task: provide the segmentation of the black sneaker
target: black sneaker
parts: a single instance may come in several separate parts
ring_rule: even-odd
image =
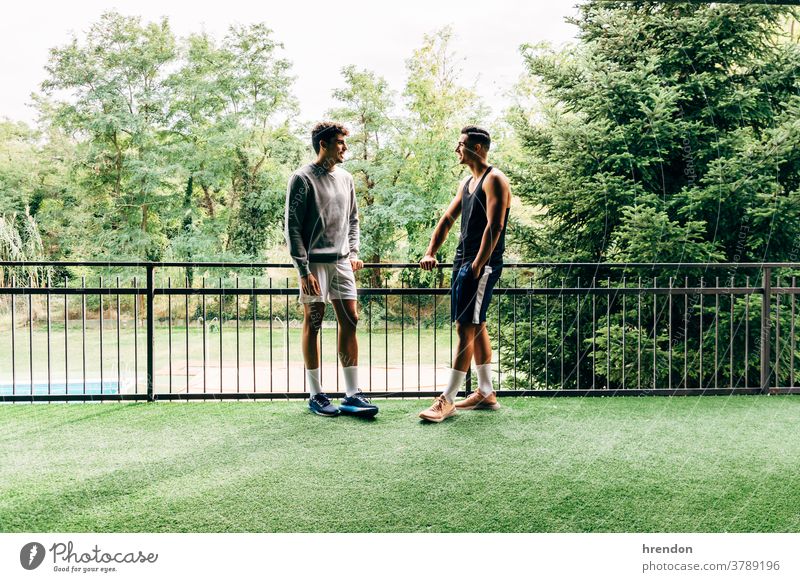
[[[320,393],[311,398],[310,398],[308,406],[313,413],[323,416],[329,416],[331,417],[340,415],[340,410],[334,406],[332,404],[329,398],[324,393]]]
[[[377,406],[371,403],[366,397],[363,392],[359,391],[354,396],[347,396],[341,399],[339,409],[342,413],[347,414],[364,417],[372,417],[376,415],[379,410]]]

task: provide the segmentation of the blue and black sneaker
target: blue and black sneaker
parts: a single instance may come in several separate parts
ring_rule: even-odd
[[[379,411],[378,407],[370,402],[366,397],[363,392],[360,391],[352,396],[347,396],[341,399],[339,409],[342,413],[362,417],[374,417]]]
[[[340,415],[340,410],[332,404],[326,394],[321,393],[310,398],[308,406],[311,411],[317,415],[334,417]]]

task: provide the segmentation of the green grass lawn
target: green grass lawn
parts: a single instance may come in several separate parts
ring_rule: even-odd
[[[300,401],[204,403],[0,405],[0,532],[238,532],[311,531],[334,532],[796,532],[800,530],[800,441],[797,437],[800,398],[789,396],[733,397],[504,399],[499,412],[466,412],[440,425],[420,424],[415,415],[428,402],[413,399],[376,401],[383,408],[374,423],[347,417],[332,419],[311,416]]]
[[[371,359],[373,366],[400,366],[404,360],[407,364],[450,366],[453,348],[449,327],[436,330],[408,326],[402,331],[395,326],[386,332],[382,326],[373,328],[371,341],[365,324],[359,331],[360,361],[366,367]],[[119,345],[115,327],[105,328],[103,340],[104,379],[116,381],[118,350],[122,378],[131,380],[134,376],[134,363],[138,363],[138,379],[142,390],[146,376],[146,329],[141,325],[138,330],[138,342],[134,342],[133,325],[121,328]],[[284,365],[287,358],[287,332],[286,327],[258,325],[253,342],[253,327],[242,321],[239,331],[239,359],[242,364],[251,365],[255,358],[257,366],[266,366],[270,360],[270,344],[273,362]],[[53,326],[50,336],[50,365],[52,382],[65,381],[65,353],[68,357],[70,382],[78,382],[83,378],[84,346],[80,322],[72,322],[65,341],[64,324]],[[30,336],[27,328],[18,328],[14,341],[16,382],[28,384],[30,380],[31,351],[34,364],[34,381],[46,383],[48,376],[48,335],[45,327],[38,326]],[[173,381],[183,387],[182,371],[188,358],[193,366],[203,362],[203,332],[201,324],[189,328],[175,326],[171,333]],[[235,366],[237,361],[237,333],[235,324],[226,324],[223,330],[221,351],[219,328],[206,331],[206,361],[209,366]],[[164,326],[155,329],[154,362],[158,386],[166,390],[170,360],[170,333]],[[99,329],[96,325],[86,331],[86,377],[100,379],[100,342]],[[12,339],[9,331],[0,333],[0,383],[12,383]],[[294,326],[288,330],[288,359],[291,364],[302,366],[301,329]],[[332,364],[336,361],[336,329],[327,326],[322,333],[322,362]]]

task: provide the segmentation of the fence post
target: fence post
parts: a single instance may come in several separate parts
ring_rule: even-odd
[[[770,351],[771,330],[770,325],[771,293],[771,269],[768,267],[763,267],[762,286],[763,296],[761,308],[760,348],[760,387],[763,394],[769,393],[771,372]]]
[[[146,337],[147,359],[147,402],[154,402],[154,265],[149,262],[146,266],[146,306],[147,326]]]

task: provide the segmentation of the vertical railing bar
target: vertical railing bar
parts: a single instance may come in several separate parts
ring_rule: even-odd
[[[719,364],[718,360],[719,316],[719,291],[715,291],[714,295],[715,299],[715,310],[714,323],[715,327],[714,350],[714,388],[718,388],[718,376]],[[719,277],[715,276],[715,287],[719,290]]]
[[[34,385],[33,366],[33,324],[32,293],[28,293],[28,315],[29,323],[28,321],[29,339],[29,367],[31,391],[31,395],[32,397],[35,391]],[[29,272],[29,287],[33,289],[33,275]],[[85,392],[85,380],[84,382],[84,394]]]
[[[138,395],[138,315],[138,310],[139,296],[138,281],[137,277],[133,277],[133,287],[137,292],[133,295],[134,311],[134,361],[134,390]],[[102,316],[101,318],[101,338],[102,336]],[[102,344],[101,346],[101,354],[102,352]],[[102,308],[101,310],[101,316],[102,314]]]
[[[501,355],[502,343],[501,306],[503,295],[498,295],[497,308],[497,386],[496,390],[501,390],[502,385],[501,381],[502,377]],[[487,308],[487,321],[489,316]],[[471,365],[470,367],[470,374],[471,372]]]
[[[85,315],[86,307],[86,296],[85,289],[86,291],[85,276],[81,276],[81,283],[82,291],[81,298],[81,307],[82,329],[82,355],[83,389],[83,393],[86,394],[86,319]]]
[[[761,311],[761,328],[760,332],[761,346],[760,379],[760,388],[763,393],[767,393],[769,389],[771,372],[770,369],[770,342],[771,338],[770,327],[771,293],[771,269],[764,266],[762,276],[762,289],[763,295]]]
[[[672,387],[673,361],[673,280],[674,280],[672,276],[669,277],[668,314],[668,387],[671,391]]]
[[[559,294],[560,302],[560,322],[561,326],[560,331],[560,388],[564,389],[564,354],[565,334],[564,311],[564,296],[565,280],[562,276],[561,281],[561,289]]]
[[[421,295],[417,293],[417,361],[418,391],[421,391]]]
[[[218,280],[219,291],[218,298],[219,326],[219,367],[220,389],[220,393],[224,392],[223,379],[223,360],[224,362],[223,346],[224,302],[224,285],[223,278],[220,276]]]
[[[401,380],[401,391],[405,393],[404,374],[405,369],[404,344],[404,295],[400,294],[401,312]],[[401,288],[405,288],[405,275],[401,273]],[[337,371],[338,374],[338,368]]]
[[[168,300],[168,351],[169,387],[169,393],[173,394],[173,375],[172,352],[172,309],[171,302],[172,294],[169,292],[167,296]],[[171,275],[168,279],[168,289],[171,290]]]
[[[334,327],[335,335],[334,344],[335,348],[334,355],[335,363],[336,381],[336,385],[337,393],[339,390],[339,345],[338,341],[339,335],[339,326],[338,317],[334,315]],[[320,361],[322,361],[321,347],[320,349]],[[320,339],[322,336],[322,328],[320,332]],[[324,326],[324,320],[323,323]]]
[[[372,354],[373,350],[372,345],[372,296],[367,296],[368,327],[368,347],[369,353],[368,365],[369,375],[369,389],[372,393],[372,371],[373,367],[372,362]]]
[[[433,352],[433,389],[437,390],[437,351],[438,347],[437,340],[438,316],[437,312],[438,296],[434,294],[433,297],[434,304],[433,309],[434,320],[433,331],[434,348]]]
[[[323,370],[324,358],[324,326],[327,307],[323,312],[319,326],[318,339],[317,347],[318,345],[320,380],[320,385],[324,387],[325,383]],[[334,337],[334,346],[338,347],[338,337]],[[334,317],[338,324],[338,320],[334,312]],[[335,351],[335,358],[338,358],[338,354]],[[304,359],[304,373],[306,368]],[[304,389],[305,387],[305,380],[304,382]]]
[[[206,329],[207,323],[206,294],[202,292],[201,297],[202,321],[202,351],[203,349],[202,357],[203,379],[203,394],[207,393],[207,361],[206,363],[207,345]],[[206,287],[205,280],[205,275],[201,279],[201,284],[203,290]]]
[[[103,295],[101,291],[99,298],[99,305],[100,309],[99,318],[99,338],[100,342],[99,349],[100,356],[99,360],[100,374],[100,391],[101,395],[104,394],[104,356],[103,352],[104,336],[104,314]],[[103,284],[103,278],[101,274],[99,278],[99,286],[102,290]],[[136,344],[136,336],[134,336],[134,347]],[[135,284],[135,278],[134,280],[134,286]]]
[[[235,287],[237,291],[235,295],[236,331],[236,389],[237,393],[241,393],[240,366],[240,297],[238,291],[240,287],[238,274],[235,278]]]
[[[657,277],[653,277],[653,287],[654,291],[653,296],[653,389],[657,389],[657,295],[655,291],[657,287]]]
[[[516,358],[518,352],[517,331],[517,304],[516,295],[513,295],[512,311],[513,313],[513,350],[514,358]],[[515,391],[517,388],[517,365],[515,360],[513,367],[513,387]],[[515,270],[513,282],[514,288],[518,288],[517,272]],[[501,354],[498,354],[498,368],[499,364]]]
[[[699,375],[698,386],[701,390],[703,387],[703,366],[704,344],[704,311],[703,307],[704,299],[704,295],[701,293],[699,297]],[[701,290],[704,286],[704,277],[700,277],[700,284]]]
[[[610,320],[612,295],[610,291],[611,287],[610,280],[610,276],[607,276],[607,286],[608,290],[607,299],[607,306],[606,345],[606,388],[610,390],[611,384],[610,353],[611,349],[610,334]]]
[[[780,368],[780,356],[781,352],[780,343],[780,306],[781,294],[776,292],[775,297],[775,345],[774,382],[775,387],[781,387],[779,374]],[[776,273],[776,286],[781,287],[780,275]]]
[[[384,367],[385,375],[385,389],[388,393],[389,388],[388,377],[389,379],[388,371],[389,367],[388,337],[388,293],[384,295],[384,308],[385,314],[384,321],[385,335],[384,333],[385,353],[385,363]],[[388,287],[388,275],[384,284],[386,289]],[[452,330],[451,332],[451,353],[452,351]]]
[[[622,282],[623,287],[622,300],[622,355],[621,359],[622,369],[621,375],[622,389],[626,389],[626,295],[625,288],[627,288],[627,277],[623,275]]]
[[[12,395],[16,395],[16,317],[16,312],[15,299],[16,295],[12,293],[11,298],[11,344],[12,348],[11,351],[12,373]],[[16,275],[12,275],[12,287],[16,287]],[[31,383],[31,391],[33,394],[33,383]]]
[[[270,392],[274,391],[273,382],[274,384],[273,363],[273,296],[272,292],[273,286],[273,281],[272,277],[268,277],[268,282],[270,290],[269,299],[269,345],[269,366]],[[256,335],[255,324],[256,314],[254,310],[253,323],[253,349],[255,354],[255,341]],[[255,377],[255,355],[254,356],[254,379]],[[255,278],[253,278],[253,287],[255,287]],[[255,389],[255,379],[254,381],[254,391]]]
[[[790,356],[790,387],[795,387],[794,373],[796,341],[795,332],[795,293],[791,293],[791,328],[790,332],[791,342],[790,349],[791,347]],[[792,276],[792,287],[796,289],[796,276]]]
[[[255,293],[256,279],[253,275],[251,282],[252,333],[252,351],[251,355],[252,359],[253,375],[253,392],[256,392],[257,382],[256,361],[257,363],[256,350],[256,330],[257,308],[257,296]],[[272,292],[269,296],[270,310],[270,362],[269,366],[270,370],[270,392],[272,392],[272,378],[273,380],[272,368]],[[269,281],[270,292],[272,289],[272,279],[270,276]]]
[[[188,274],[185,274],[185,287],[187,291],[185,295],[185,365],[186,393],[189,393],[190,376],[189,369],[190,360],[189,356],[190,352],[189,347],[189,299],[190,295],[188,291],[190,287],[190,284]]]
[[[641,377],[642,365],[641,361],[642,345],[642,278],[640,274],[637,283],[638,287],[637,296],[637,389],[641,389]]]
[[[528,386],[531,390],[533,387],[533,376],[532,339],[533,322],[532,319],[532,304],[533,292],[528,292],[528,313],[529,327],[528,374]],[[532,275],[529,280],[529,288],[533,290],[534,280],[534,276]]]
[[[545,389],[549,389],[549,304],[548,295],[544,294],[545,311],[545,364]],[[549,289],[550,285],[549,277],[545,278],[545,287]]]
[[[733,294],[734,282],[734,277],[732,274],[730,281],[729,306],[730,310],[729,325],[729,388],[734,388],[734,379],[733,375],[734,367],[734,344],[733,340],[734,332],[734,307],[735,295]]]
[[[46,299],[47,338],[47,369],[48,395],[51,394],[51,318],[51,304],[50,306],[51,298],[51,285],[50,274],[48,273],[46,277],[45,282],[47,288]]]
[[[597,342],[597,293],[592,293],[592,390],[594,390],[597,376],[597,348],[596,350]],[[597,277],[592,277],[592,291],[597,291]]]
[[[745,359],[744,364],[744,387],[748,388],[750,387],[749,374],[749,311],[751,294],[749,292],[746,296],[745,307],[745,338],[744,355]],[[746,278],[746,287],[750,289],[749,274]]]
[[[119,291],[116,295],[116,322],[117,366],[117,390],[120,395],[122,386],[121,379],[121,349],[120,345],[121,337],[120,325],[121,321],[121,317],[120,313],[121,309],[121,304]],[[118,274],[116,277],[116,288],[118,292],[120,288],[120,278]]]
[[[582,303],[582,295],[579,290],[581,286],[580,283],[580,277],[577,277],[577,282],[576,286],[578,290],[576,294],[576,365],[575,369],[576,373],[576,389],[580,389],[580,373],[581,353],[580,330],[580,319]]]
[[[155,291],[154,270],[154,265],[148,264],[146,267],[146,290],[147,294],[146,307],[147,326],[146,331],[146,340],[147,356],[146,360],[147,376],[147,398],[148,402],[154,402],[154,385],[155,381],[154,368],[155,355],[154,342],[155,327],[154,314]]]
[[[65,394],[69,394],[69,355],[68,332],[69,323],[68,314],[69,305],[68,304],[68,294],[65,293],[64,298],[64,342],[65,364]],[[68,279],[65,275],[64,280],[64,285],[65,291],[68,287]]]
[[[286,330],[285,339],[286,372],[287,386],[287,391],[290,391],[290,363],[289,330],[289,297],[287,293],[285,300],[285,323],[286,321],[285,330]],[[286,276],[285,283],[287,291],[289,287],[289,278]],[[338,366],[337,368],[337,391],[338,389]]]
[[[683,340],[684,346],[684,356],[683,385],[684,389],[688,389],[688,349],[689,329],[688,331],[689,316],[688,291],[684,295],[684,336]],[[688,276],[685,276],[684,280],[685,286],[688,290]]]

